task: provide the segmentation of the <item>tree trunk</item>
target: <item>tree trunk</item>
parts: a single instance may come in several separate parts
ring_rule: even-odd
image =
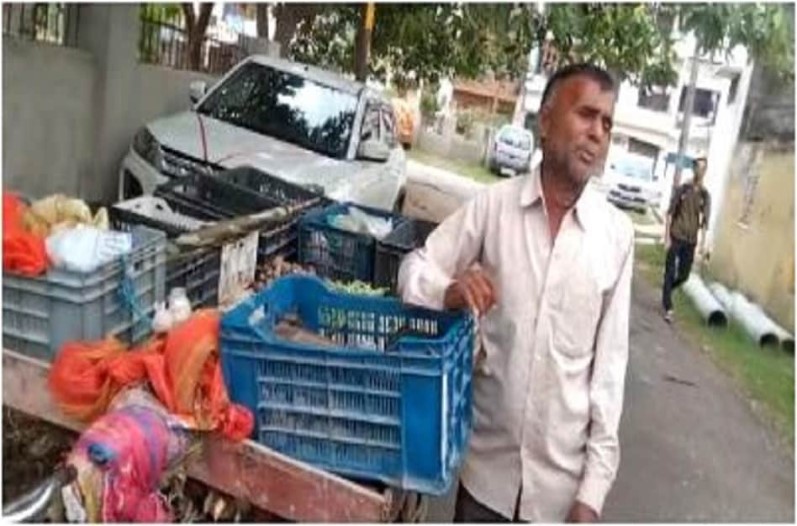
[[[375,8],[373,3],[361,4],[361,11],[360,24],[357,32],[355,46],[355,62],[354,69],[356,81],[365,82],[368,72],[368,63],[372,33],[374,21],[374,12]]]
[[[198,17],[194,14],[193,4],[187,3],[181,4],[186,21],[186,34],[188,40],[186,50],[186,56],[188,68],[197,71],[201,70],[201,56],[202,46],[207,28],[208,27],[213,7],[213,3],[201,3]]]
[[[256,16],[257,34],[259,38],[269,39],[269,24],[269,12],[270,4],[266,3],[256,4]]]
[[[320,6],[315,4],[279,3],[274,9],[274,13],[276,21],[276,27],[274,40],[280,44],[280,57],[287,58],[289,54],[289,46],[301,22],[308,24],[312,24],[319,11]]]

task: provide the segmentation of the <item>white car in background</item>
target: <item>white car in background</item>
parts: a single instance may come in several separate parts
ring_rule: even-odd
[[[661,183],[654,173],[654,160],[648,157],[631,153],[622,153],[609,158],[606,162],[603,175],[596,183],[606,194],[608,200],[621,208],[631,209],[645,213],[651,207],[657,208],[660,204],[662,196],[662,187]]]
[[[510,176],[529,172],[531,168],[534,149],[534,138],[531,132],[522,127],[511,125],[504,125],[498,131],[488,152],[488,164],[490,171],[499,175],[506,174]]]
[[[339,201],[350,201],[387,210],[400,206],[406,180],[406,157],[397,137],[396,119],[389,99],[365,85],[317,68],[271,57],[251,56],[238,64],[208,91],[204,82],[191,83],[192,109],[148,123],[137,132],[119,171],[119,199],[152,193],[162,183],[198,170],[210,173],[247,164],[289,182],[323,191],[326,196]]]

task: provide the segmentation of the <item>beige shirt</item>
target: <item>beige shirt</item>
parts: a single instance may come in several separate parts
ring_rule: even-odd
[[[520,490],[520,519],[528,521],[563,521],[575,500],[580,500],[600,513],[607,493],[616,476],[619,459],[618,427],[622,409],[628,350],[630,292],[633,256],[633,229],[629,219],[588,186],[572,209],[565,216],[554,244],[551,240],[538,169],[531,175],[492,185],[454,213],[431,234],[424,247],[404,258],[399,275],[399,289],[405,302],[440,309],[451,278],[478,261],[491,278],[498,295],[497,304],[480,319],[481,335],[486,356],[473,372],[473,432],[460,480],[478,501],[511,519]]]

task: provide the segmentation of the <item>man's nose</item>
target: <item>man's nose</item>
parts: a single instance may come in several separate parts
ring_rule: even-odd
[[[588,135],[590,139],[597,144],[601,144],[607,140],[608,134],[604,127],[603,123],[601,119],[593,119],[588,129]]]

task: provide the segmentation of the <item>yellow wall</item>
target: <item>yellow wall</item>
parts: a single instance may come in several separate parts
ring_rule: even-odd
[[[794,272],[795,256],[794,204],[795,166],[794,145],[776,146],[757,143],[744,143],[737,148],[718,221],[710,267],[711,274],[728,286],[738,290],[762,306],[767,313],[788,330],[794,331],[795,276]],[[759,177],[746,227],[739,223],[743,212],[747,173],[756,170]]]

